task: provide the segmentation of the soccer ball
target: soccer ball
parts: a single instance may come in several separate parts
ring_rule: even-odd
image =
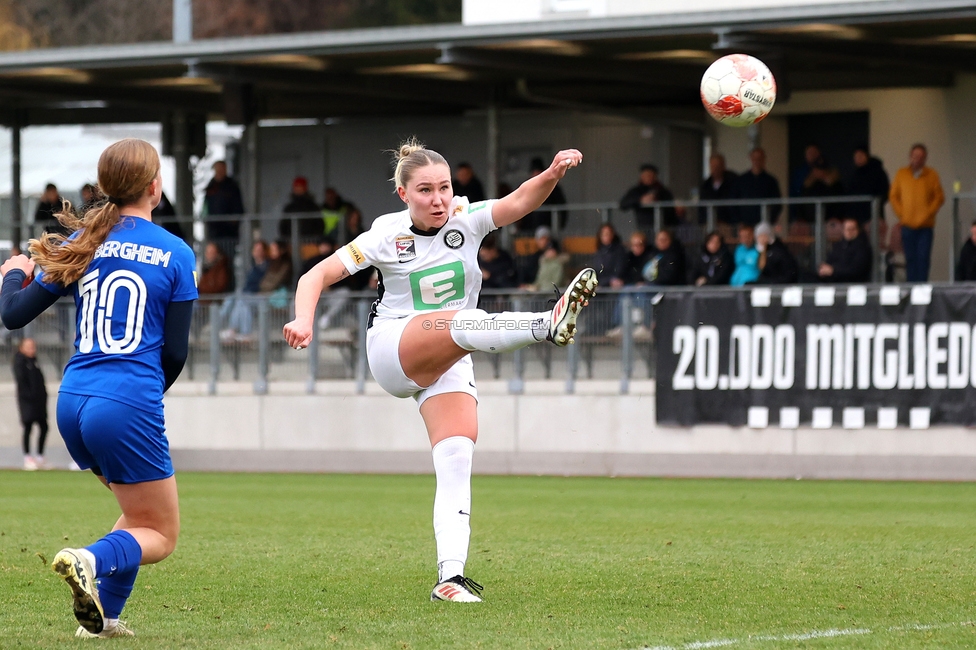
[[[745,54],[729,54],[718,59],[707,69],[702,78],[700,89],[702,103],[709,114],[718,121],[726,125],[737,127],[747,126],[758,122],[765,118],[774,105],[776,97],[776,82],[768,67],[760,60]]]

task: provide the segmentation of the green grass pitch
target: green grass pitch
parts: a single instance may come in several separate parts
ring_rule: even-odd
[[[184,530],[176,553],[160,565],[143,568],[124,616],[139,638],[106,642],[128,648],[620,648],[976,648],[976,484],[711,480],[474,477],[473,538],[467,574],[486,586],[483,605],[429,603],[435,557],[430,520],[434,482],[431,476],[179,474]],[[88,473],[0,471],[0,648],[55,648],[75,642],[68,590],[47,565],[59,547],[87,545],[109,529],[118,513],[112,496]]]

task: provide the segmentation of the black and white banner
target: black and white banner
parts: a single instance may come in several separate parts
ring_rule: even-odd
[[[663,424],[727,423],[736,426],[795,428],[803,424],[818,428],[927,428],[932,425],[976,425],[976,287],[963,285],[763,287],[734,290],[694,290],[664,293],[656,309],[657,421]]]

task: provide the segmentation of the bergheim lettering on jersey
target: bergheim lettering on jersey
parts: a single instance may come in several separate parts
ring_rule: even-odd
[[[695,290],[664,293],[655,308],[657,368],[656,400],[658,422],[675,424],[724,423],[736,426],[796,428],[803,425],[815,428],[926,428],[936,424],[976,426],[976,293],[962,285],[784,287],[731,290]]]
[[[105,242],[96,249],[94,258],[117,258],[157,266],[168,267],[172,256],[172,252],[148,245],[110,240]]]

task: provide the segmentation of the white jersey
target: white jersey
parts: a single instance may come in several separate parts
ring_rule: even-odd
[[[425,233],[414,226],[407,210],[377,217],[368,230],[336,252],[350,275],[374,265],[380,272],[379,297],[372,308],[377,318],[400,318],[424,311],[476,308],[482,282],[482,275],[478,262],[478,252],[482,239],[496,227],[491,217],[495,201],[485,201],[468,205],[466,199],[456,197],[452,202],[446,224],[436,231]]]

